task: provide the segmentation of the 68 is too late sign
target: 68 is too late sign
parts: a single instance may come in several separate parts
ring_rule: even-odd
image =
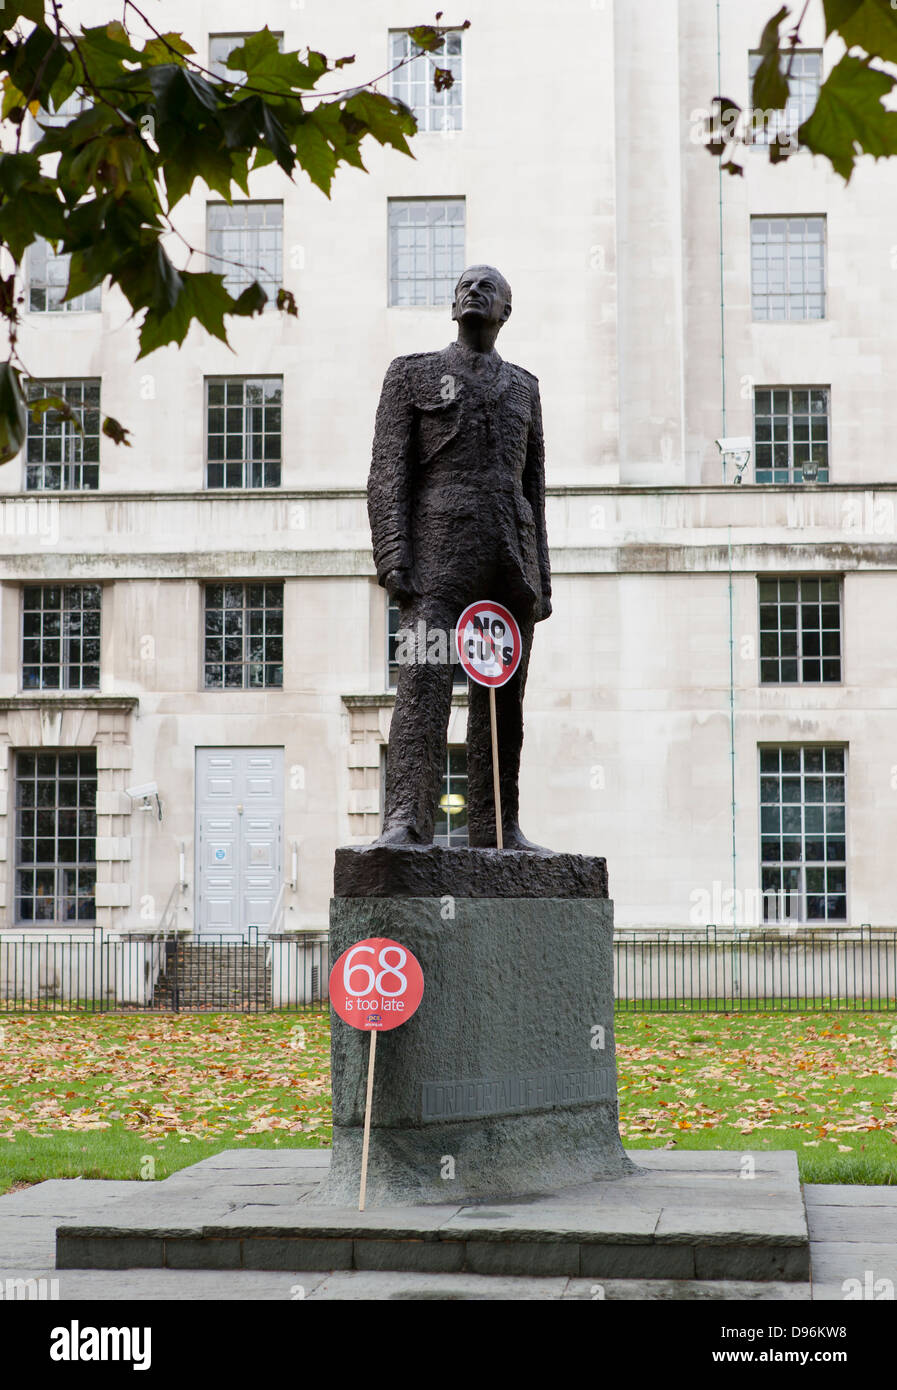
[[[366,1031],[386,1031],[401,1025],[413,1015],[421,1002],[424,985],[421,967],[413,954],[394,940],[387,938],[369,938],[343,951],[331,970],[329,986],[330,1002],[338,1016],[353,1027]]]

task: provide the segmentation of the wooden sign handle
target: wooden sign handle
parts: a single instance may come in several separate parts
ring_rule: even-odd
[[[370,1033],[369,1059],[364,1123],[359,1204],[359,1211],[363,1212],[365,1207],[371,1114],[377,1030],[373,1029]]]
[[[489,686],[493,777],[496,833],[497,849],[503,849],[503,838],[500,791],[499,764],[497,737],[496,702],[495,687]]]

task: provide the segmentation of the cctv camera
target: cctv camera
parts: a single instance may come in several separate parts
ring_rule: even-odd
[[[725,437],[715,441],[719,449],[721,454],[736,454],[744,452],[749,452],[752,446],[752,441],[751,437]]]
[[[158,794],[158,788],[156,782],[150,782],[127,788],[125,793],[133,800],[147,798]]]

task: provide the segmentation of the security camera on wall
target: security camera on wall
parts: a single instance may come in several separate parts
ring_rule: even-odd
[[[735,471],[735,475],[731,481],[739,485],[749,462],[753,440],[748,436],[743,437],[726,437],[717,439],[716,443],[721,455],[723,466],[723,481],[726,482],[726,472],[727,464],[731,464]]]
[[[158,818],[161,822],[162,816],[161,805],[158,794],[158,788],[156,782],[150,782],[126,788],[126,793],[132,801],[138,801],[142,803],[139,808],[141,811],[152,812],[151,798],[155,798]]]

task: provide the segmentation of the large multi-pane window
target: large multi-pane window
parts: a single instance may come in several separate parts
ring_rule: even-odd
[[[67,403],[80,428],[60,410],[53,408],[42,411],[35,420],[29,409],[27,420],[25,485],[27,490],[92,489],[98,488],[100,433],[100,379],[28,382],[28,400],[33,403],[47,396],[59,397]]]
[[[28,309],[33,312],[77,312],[98,311],[101,306],[101,287],[97,286],[81,295],[69,300],[64,299],[69,280],[70,253],[54,252],[51,244],[39,237],[28,250]]]
[[[800,125],[812,114],[818,100],[822,76],[822,54],[820,50],[796,50],[792,53],[783,54],[781,64],[783,72],[790,68],[788,75],[789,96],[784,108],[770,115],[768,122],[757,121],[751,135],[752,144],[765,145],[775,143],[780,136],[790,140],[795,136]],[[751,52],[749,60],[749,74],[751,85],[762,58],[760,52]]]
[[[446,35],[441,50],[429,54],[418,47],[407,32],[398,31],[391,34],[391,64],[404,64],[392,73],[392,96],[402,101],[413,110],[420,131],[458,130],[462,124],[462,36],[459,32]],[[437,72],[451,72],[453,81],[446,87],[442,78],[437,79]]]
[[[282,377],[238,378],[209,378],[206,383],[207,403],[207,486],[211,488],[230,487],[275,487],[280,485],[282,448]]]
[[[227,34],[209,35],[209,70],[220,78],[238,85],[243,85],[247,79],[246,73],[238,69],[227,68],[227,59],[234,49],[241,46],[252,35],[248,32],[237,34]],[[279,33],[274,35],[277,40],[278,48],[282,49],[283,35]]]
[[[437,807],[433,843],[448,847],[466,847],[468,842],[467,773],[466,747],[449,745],[446,751],[446,766]]]
[[[101,585],[96,584],[78,585],[25,585],[23,592],[22,689],[72,690],[97,689],[100,684]]]
[[[751,268],[752,312],[754,320],[821,320],[825,314],[825,217],[751,217]]]
[[[762,748],[760,754],[761,851],[764,916],[766,921],[787,920],[810,923],[846,921],[846,750],[842,747],[811,746]]]
[[[455,284],[464,268],[465,203],[463,198],[389,200],[389,303],[396,306],[427,306],[452,303]]]
[[[804,577],[759,579],[760,677],[763,683],[808,683],[841,682],[841,625],[840,580],[836,578]]]
[[[829,389],[825,387],[781,388],[755,388],[754,410],[755,482],[762,483],[828,482],[829,478]]]
[[[387,680],[389,689],[395,689],[398,681],[399,663],[397,659],[400,627],[400,612],[398,603],[387,595]],[[459,661],[454,660],[455,654],[454,649],[448,653],[454,661],[453,680],[454,687],[467,689],[467,677]]]
[[[282,283],[283,206],[281,202],[244,202],[231,204],[211,203],[207,205],[207,245],[213,271],[224,274],[225,288],[236,297],[250,284],[257,280],[268,296],[269,303],[273,302]]]
[[[208,689],[283,687],[283,609],[284,587],[282,582],[266,583],[228,583],[206,585],[205,592],[204,685]]]
[[[21,923],[54,923],[85,924],[95,921],[97,771],[95,750],[55,752],[18,752],[15,763],[15,882],[16,920]]]
[[[467,796],[467,757],[465,745],[449,745],[446,750],[446,758],[434,824],[434,843],[442,846],[455,848],[466,847],[469,842]],[[387,771],[388,747],[383,746],[381,760],[381,815],[384,809],[383,804]]]

